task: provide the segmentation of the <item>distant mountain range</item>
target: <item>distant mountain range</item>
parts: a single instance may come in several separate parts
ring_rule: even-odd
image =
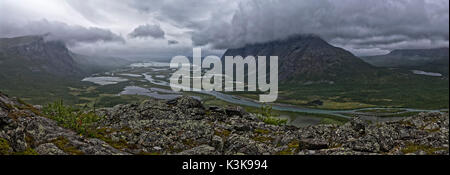
[[[331,45],[316,35],[298,35],[282,40],[248,45],[242,48],[228,49],[222,58],[224,60],[226,56],[279,56],[279,92],[277,102],[303,106],[322,106],[335,109],[369,107],[373,105],[384,106],[396,105],[402,107],[435,108],[448,107],[448,78],[414,74],[411,70],[435,71],[441,69],[448,74],[448,54],[431,51],[395,51],[391,54],[393,58],[401,60],[412,55],[425,55],[419,58],[427,60],[424,64],[414,65],[419,67],[410,67],[406,69],[390,69],[393,65],[389,62],[385,62],[384,67],[374,66],[357,57],[348,51]],[[256,93],[247,92],[245,93],[236,93],[236,95],[257,99]],[[428,58],[435,58],[429,62]],[[397,55],[403,55],[400,59]],[[378,57],[373,57],[374,61]]]
[[[367,62],[375,66],[380,67],[403,68],[410,69],[414,69],[441,73],[448,76],[449,74],[449,48],[439,48],[435,49],[415,49],[395,50],[389,53],[390,54],[376,56],[364,57],[362,59]]]
[[[46,41],[43,36],[21,36],[23,37],[7,38],[0,38],[0,63],[1,73],[5,75],[18,73],[19,74],[46,75],[61,77],[80,77],[97,71],[101,71],[125,65],[131,63],[128,61],[123,59],[115,58],[93,57],[77,54],[70,51],[63,42],[57,41]]]
[[[242,48],[230,49],[225,52],[224,56],[235,56],[239,55],[245,57],[250,55],[257,56],[279,56],[279,80],[282,82],[309,82],[313,81],[318,82],[330,82],[343,81],[363,76],[371,76],[376,70],[376,68],[364,62],[359,58],[355,56],[351,53],[341,48],[335,47],[331,45],[319,37],[314,35],[298,35],[284,40],[280,40],[264,43],[249,45]]]
[[[392,105],[423,108],[448,108],[448,78],[442,77],[432,77],[413,74],[410,70],[436,71],[448,73],[448,48],[440,52],[428,51],[395,51],[388,55],[400,60],[407,58],[419,58],[427,61],[420,64],[406,65],[407,69],[389,69],[384,67],[398,67],[387,62],[381,67],[373,66],[343,49],[331,45],[316,35],[298,35],[287,39],[249,45],[241,48],[227,50],[224,56],[279,56],[279,102],[287,103],[300,106],[314,104],[324,105],[328,108],[352,108],[369,107],[373,105]],[[48,101],[48,98],[57,99],[64,99],[64,95],[70,96],[68,89],[86,85],[80,82],[81,78],[95,72],[108,71],[131,63],[131,61],[117,58],[93,57],[73,53],[60,41],[46,41],[43,36],[24,36],[13,38],[0,38],[0,90],[12,95],[34,99],[40,98],[40,102]],[[255,97],[256,93],[241,94],[251,98]],[[363,59],[378,60],[380,56]]]
[[[70,52],[67,48],[64,43],[57,41],[44,41],[44,38],[40,36],[23,36],[25,37],[9,38],[0,38],[0,62],[1,73],[6,74],[16,73],[21,74],[46,74],[58,76],[77,76],[83,73],[83,72],[77,65]]]
[[[92,73],[105,71],[120,67],[132,63],[127,60],[116,58],[93,57],[76,54],[70,51],[63,42],[57,41],[46,41],[44,36],[24,36],[12,38],[0,38],[0,90],[15,96],[32,96],[36,94],[40,94],[44,97],[54,95],[56,99],[58,94],[64,94],[64,89],[67,89],[80,81],[82,77],[92,74]],[[55,91],[63,91],[58,93]]]

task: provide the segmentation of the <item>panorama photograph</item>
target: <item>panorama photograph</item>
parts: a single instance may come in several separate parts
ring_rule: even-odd
[[[449,155],[449,0],[191,0],[0,0],[0,158],[23,155],[142,155],[155,157],[204,155],[209,156],[257,156],[269,160],[274,156],[292,155],[299,158],[309,155],[337,156],[342,155],[362,156],[373,155],[397,156],[402,155]],[[194,162],[195,157],[173,166],[182,169],[219,169],[221,164]],[[252,160],[253,168],[266,168],[274,165]]]

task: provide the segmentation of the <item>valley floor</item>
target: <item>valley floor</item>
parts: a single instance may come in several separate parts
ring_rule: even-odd
[[[269,104],[273,107],[272,112],[281,119],[286,119],[290,125],[301,127],[318,124],[342,124],[357,115],[364,119],[376,122],[381,121],[398,120],[404,117],[418,114],[420,112],[443,112],[448,111],[448,79],[443,80],[435,77],[417,76],[408,71],[403,72],[404,77],[389,77],[386,81],[381,78],[376,78],[377,82],[360,82],[360,84],[342,85],[335,84],[331,85],[316,84],[306,85],[302,84],[296,85],[280,85],[281,89],[277,103]],[[108,72],[98,73],[84,79],[58,80],[47,79],[42,82],[29,79],[33,86],[24,84],[2,83],[0,89],[10,95],[20,96],[22,100],[32,104],[46,105],[55,101],[63,100],[63,104],[72,105],[82,109],[89,108],[113,107],[119,104],[139,103],[150,98],[165,99],[171,99],[183,95],[187,95],[202,100],[206,106],[242,106],[249,112],[257,113],[261,111],[259,103],[253,103],[258,98],[258,94],[249,92],[241,93],[225,93],[217,95],[191,92],[176,93],[171,90],[168,84],[169,78],[174,71],[167,67],[167,63],[150,62],[148,63],[134,64],[130,66]],[[381,112],[376,109],[381,108],[387,108]],[[411,110],[407,107],[417,108]]]

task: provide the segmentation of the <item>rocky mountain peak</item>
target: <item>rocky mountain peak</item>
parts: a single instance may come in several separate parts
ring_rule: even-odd
[[[0,38],[0,47],[1,49],[5,49],[13,47],[23,46],[28,45],[32,45],[38,43],[44,43],[44,36],[38,35],[31,35],[29,36],[24,36],[9,38]]]
[[[343,49],[333,46],[317,36],[313,35],[297,35],[282,40],[272,41],[271,42],[248,45],[244,47],[236,49],[228,49],[223,56],[247,56],[251,55],[256,56],[279,56],[279,79],[284,82],[315,81],[336,81],[349,77],[352,77],[347,75],[362,75],[372,71],[373,67],[356,57],[351,53]]]
[[[73,75],[79,75],[82,71],[77,67],[70,51],[62,41],[46,41],[44,36],[26,36],[11,38],[0,38],[0,52],[3,60],[9,60],[9,63],[17,65],[17,62],[20,62],[21,70],[24,72],[29,71],[60,76]]]

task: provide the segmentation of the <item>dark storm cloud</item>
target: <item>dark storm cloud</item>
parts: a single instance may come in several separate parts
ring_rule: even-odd
[[[246,44],[262,42],[285,38],[297,34],[317,34],[332,44],[349,50],[358,55],[385,53],[390,50],[405,48],[425,48],[448,47],[449,41],[449,0],[300,0],[142,0],[91,0],[87,2],[76,0],[50,0],[37,3],[31,0],[2,0],[0,4],[0,37],[33,34],[40,34],[51,33],[55,39],[62,39],[69,43],[89,43],[89,47],[82,47],[88,49],[98,47],[94,43],[99,41],[110,42],[124,42],[123,38],[115,33],[129,33],[126,44],[118,46],[122,49],[129,49],[131,54],[136,46],[144,45],[155,50],[160,47],[166,47],[174,50],[181,47],[203,46],[212,50],[240,47]],[[180,42],[175,45],[161,39],[166,37]],[[45,18],[64,23],[42,21],[30,22]],[[157,40],[133,39],[143,37],[162,38]],[[163,27],[152,25],[140,25],[148,23],[153,24],[159,24]],[[66,24],[79,24],[80,26]]]
[[[60,40],[70,45],[85,43],[106,42],[125,42],[125,40],[120,36],[114,33],[109,30],[95,27],[86,27],[75,25],[69,25],[65,23],[61,22],[57,22],[44,20],[39,20],[20,25],[20,24],[13,23],[5,24],[6,23],[1,24],[0,36],[5,37],[10,37],[26,35],[47,35],[46,39],[51,40]]]
[[[448,46],[449,30],[449,0],[375,0],[371,1],[351,0],[307,0],[303,1],[293,0],[274,0],[270,1],[250,0],[240,4],[231,20],[210,20],[204,24],[203,28],[193,32],[192,37],[194,45],[203,45],[210,44],[215,48],[223,49],[237,47],[250,43],[264,42],[287,37],[296,34],[317,34],[334,44],[362,49],[372,48],[395,49],[390,47],[406,47],[410,45],[428,47],[433,46],[437,47]]]
[[[144,38],[151,37],[157,39],[164,39],[165,37],[165,33],[161,28],[159,25],[153,25],[145,24],[147,25],[143,25],[139,26],[132,31],[129,35],[132,38]]]
[[[154,0],[150,1],[146,0],[133,0],[128,4],[132,7],[144,13],[150,13],[155,15],[159,19],[170,23],[175,26],[181,27],[198,28],[202,26],[207,23],[211,20],[222,20],[221,17],[230,15],[234,10],[232,7],[236,4],[237,0]]]
[[[179,43],[177,40],[168,40],[168,45],[175,45]]]

